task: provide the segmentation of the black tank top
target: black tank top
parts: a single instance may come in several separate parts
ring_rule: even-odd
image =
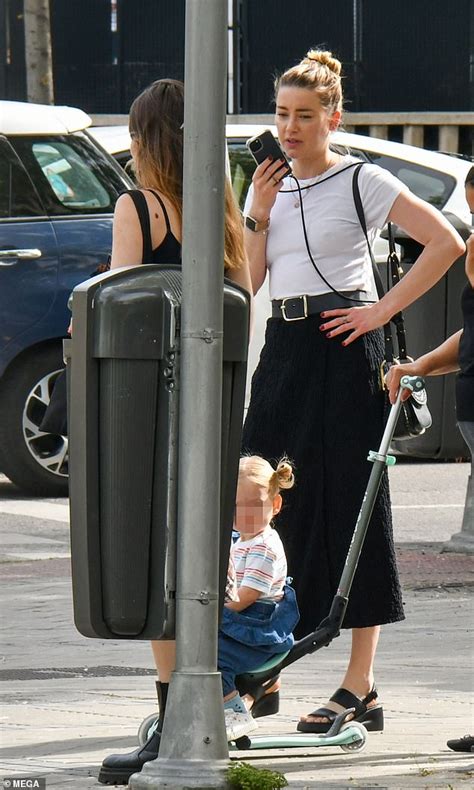
[[[143,251],[142,264],[181,264],[181,244],[172,233],[169,219],[167,211],[163,201],[157,192],[151,189],[148,189],[158,201],[160,205],[164,215],[166,226],[166,234],[160,245],[156,248],[152,250],[150,219],[148,207],[145,196],[141,190],[130,190],[128,192],[134,203],[139,219],[142,232],[143,242]]]

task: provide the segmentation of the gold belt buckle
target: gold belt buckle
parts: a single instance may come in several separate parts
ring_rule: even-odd
[[[283,298],[280,307],[282,314],[283,319],[288,322],[294,321],[303,320],[308,317],[307,299],[306,295],[303,295],[299,297],[289,297]],[[285,302],[295,300],[297,299],[302,299],[303,303],[304,310],[304,314],[302,316],[288,317],[286,313],[286,307]]]

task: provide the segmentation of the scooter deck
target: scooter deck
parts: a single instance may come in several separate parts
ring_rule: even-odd
[[[244,746],[238,746],[233,742],[229,744],[229,751],[286,748],[308,748],[350,745],[361,741],[361,732],[360,727],[353,727],[349,725],[342,731],[335,735],[331,736],[324,734],[291,733],[279,735],[254,735],[246,737],[247,744]]]

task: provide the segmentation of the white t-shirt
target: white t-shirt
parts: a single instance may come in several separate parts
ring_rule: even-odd
[[[360,161],[348,155],[319,177],[299,180],[300,186],[315,185],[302,191],[304,214],[309,245],[314,261],[333,288],[339,291],[360,290],[370,292],[373,286],[372,267],[366,241],[356,211],[352,190],[353,167],[344,170],[349,164]],[[309,258],[304,238],[301,216],[298,191],[287,192],[283,190],[296,190],[294,178],[287,177],[272,209],[266,247],[266,260],[270,278],[270,298],[275,299],[303,295],[318,295],[331,291],[315,270]],[[359,173],[359,186],[369,237],[372,244],[378,230],[384,226],[394,201],[401,192],[409,190],[402,182],[386,170],[376,165],[364,164]],[[246,201],[244,212],[250,211],[254,185],[250,186]]]
[[[287,574],[287,562],[282,542],[276,530],[269,526],[262,533],[246,541],[239,539],[231,546],[231,555],[235,568],[238,588],[244,586],[260,591],[261,595],[258,600],[263,602],[268,601],[277,601],[281,599]]]

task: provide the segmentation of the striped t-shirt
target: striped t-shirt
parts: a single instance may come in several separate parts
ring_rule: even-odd
[[[281,599],[287,574],[287,562],[282,542],[277,532],[269,525],[263,532],[251,539],[243,541],[239,538],[233,545],[231,549],[231,556],[233,560],[236,572],[238,589],[243,586],[260,591],[259,601],[273,602]]]

